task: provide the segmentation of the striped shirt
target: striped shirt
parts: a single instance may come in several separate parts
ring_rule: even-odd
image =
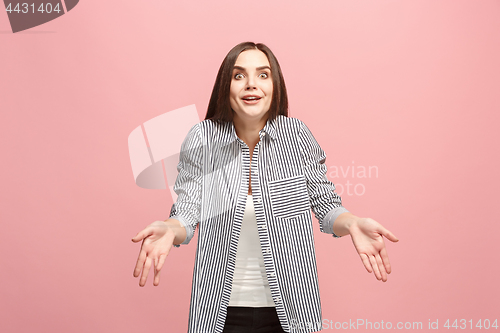
[[[220,125],[210,120],[204,120],[191,128],[182,144],[177,178],[174,187],[178,197],[171,210],[170,217],[179,220],[186,230],[187,236],[183,243],[188,245],[198,225],[198,241],[193,274],[188,333],[219,333],[223,331],[230,296],[238,243],[247,196],[250,172],[252,192],[259,235],[267,277],[279,319],[284,331],[301,333],[321,331],[321,309],[313,233],[311,209],[318,220],[321,231],[336,236],[333,232],[333,223],[340,214],[348,211],[341,205],[341,198],[335,192],[335,186],[327,178],[326,155],[306,125],[298,119],[279,115],[276,119],[267,121],[264,127],[259,133],[260,140],[254,149],[251,160],[249,147],[237,135],[232,121]]]

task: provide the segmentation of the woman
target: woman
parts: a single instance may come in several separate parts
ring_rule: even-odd
[[[391,270],[382,235],[394,242],[398,239],[373,219],[356,217],[344,208],[334,186],[326,177],[325,154],[306,125],[296,118],[289,118],[287,114],[288,105],[285,85],[277,59],[265,45],[246,42],[236,46],[228,53],[219,70],[205,120],[192,127],[182,145],[178,169],[179,173],[174,188],[178,196],[167,221],[156,221],[137,234],[131,241],[143,243],[134,272],[136,278],[143,270],[139,285],[144,286],[152,264],[155,272],[154,285],[158,285],[162,266],[172,246],[189,243],[197,226],[199,235],[193,278],[188,332],[313,332],[321,330],[321,311],[312,226],[311,208],[320,223],[320,230],[336,237],[350,235],[366,269],[379,280],[386,281]]]

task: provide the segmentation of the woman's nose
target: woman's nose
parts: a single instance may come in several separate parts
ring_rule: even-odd
[[[250,76],[248,79],[247,83],[246,90],[254,89],[256,87],[255,82],[255,78],[254,80],[253,76]]]
[[[248,80],[246,88],[246,90],[248,90],[256,88],[255,82],[252,80]]]

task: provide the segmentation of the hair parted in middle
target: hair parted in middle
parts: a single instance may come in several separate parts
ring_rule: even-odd
[[[224,59],[219,69],[209,103],[205,120],[210,119],[218,123],[232,122],[233,118],[233,111],[230,104],[230,90],[232,78],[233,68],[240,53],[247,50],[256,49],[262,51],[267,57],[270,64],[273,87],[272,99],[269,111],[268,120],[274,120],[279,114],[288,117],[288,99],[284,79],[277,59],[270,49],[265,45],[261,43],[244,42],[237,45],[231,49]]]

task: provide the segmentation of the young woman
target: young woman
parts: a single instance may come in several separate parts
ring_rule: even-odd
[[[357,217],[344,208],[334,186],[326,177],[325,154],[306,125],[298,119],[288,117],[288,103],[285,85],[278,61],[269,48],[263,44],[247,42],[235,46],[227,55],[218,72],[205,120],[192,127],[182,144],[178,169],[179,173],[174,188],[178,196],[167,221],[156,221],[137,234],[131,241],[143,242],[134,272],[135,278],[142,272],[139,284],[144,287],[151,266],[154,266],[154,285],[159,285],[160,271],[172,246],[189,243],[197,226],[199,235],[193,277],[189,323],[189,332],[315,332],[321,330],[321,312],[312,225],[311,208],[320,224],[320,231],[338,237],[349,235],[367,271],[374,274],[378,280],[386,281],[391,268],[382,236],[394,242],[399,239],[373,219]]]

